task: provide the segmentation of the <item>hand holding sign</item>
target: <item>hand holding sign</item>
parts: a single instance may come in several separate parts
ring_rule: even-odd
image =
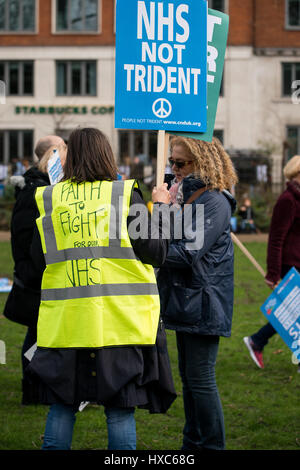
[[[170,203],[170,194],[167,188],[167,184],[165,182],[163,185],[157,188],[158,187],[154,187],[152,193],[152,199],[153,203],[158,202],[168,204]]]

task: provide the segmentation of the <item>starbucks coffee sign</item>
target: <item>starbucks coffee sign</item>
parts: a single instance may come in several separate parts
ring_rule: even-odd
[[[15,106],[15,114],[38,115],[85,115],[89,114],[96,115],[101,115],[110,114],[114,112],[114,106]]]

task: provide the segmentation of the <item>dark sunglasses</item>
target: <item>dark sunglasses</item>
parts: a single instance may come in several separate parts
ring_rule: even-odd
[[[169,162],[171,166],[175,165],[178,169],[180,169],[192,163],[193,163],[194,160],[190,161],[177,161],[171,158],[169,158]]]

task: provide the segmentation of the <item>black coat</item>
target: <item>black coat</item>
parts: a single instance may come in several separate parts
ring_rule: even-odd
[[[14,282],[13,287],[9,295],[3,312],[6,317],[13,321],[29,326],[35,326],[37,321],[40,298],[40,292],[41,278],[35,267],[31,257],[31,246],[36,224],[36,219],[38,212],[34,196],[37,187],[49,185],[49,179],[47,175],[40,172],[37,168],[33,167],[26,172],[23,177],[20,177],[16,189],[16,201],[13,211],[11,221],[11,242],[12,254],[14,262]]]
[[[160,323],[155,346],[138,347],[133,346],[115,347],[107,347],[100,349],[57,349],[37,348],[32,360],[27,369],[27,373],[34,379],[39,378],[39,402],[45,404],[62,403],[72,405],[76,407],[83,401],[89,401],[107,406],[126,407],[139,407],[147,409],[152,413],[167,411],[176,397],[171,371],[164,328]],[[135,240],[131,237],[131,242],[135,253],[143,263],[159,267],[164,261],[168,250],[169,240],[160,238],[152,240],[140,238]],[[32,255],[36,270],[42,276],[45,265],[39,234],[36,230],[32,248]],[[133,190],[131,205],[138,204],[145,204],[139,190]],[[141,222],[142,228],[148,227],[149,235],[151,231],[151,225],[150,218],[146,215],[146,219]],[[134,220],[134,216],[129,216],[127,220],[128,226]]]

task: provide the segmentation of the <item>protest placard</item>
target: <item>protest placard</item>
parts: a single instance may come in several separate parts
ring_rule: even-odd
[[[174,132],[174,134],[178,134],[183,136],[206,141],[211,142],[213,135],[220,92],[222,80],[229,25],[229,19],[228,15],[212,9],[208,9],[207,33],[208,49],[208,55],[207,59],[208,63],[207,88],[207,130],[203,133]]]
[[[207,2],[203,0],[195,2],[184,2],[184,0],[154,1],[147,0],[137,1],[118,0],[116,14],[116,68],[115,91],[115,128],[144,129],[205,132],[207,119]]]
[[[62,179],[63,175],[63,168],[61,162],[60,156],[58,150],[54,149],[53,154],[49,160],[47,166],[48,173],[50,181],[50,184],[53,185],[57,183]]]
[[[300,276],[298,272],[295,268],[292,268],[286,275],[261,307],[262,312],[293,353],[299,350],[300,328]],[[299,355],[299,363],[300,361],[300,353]]]
[[[6,293],[11,291],[13,282],[10,279],[6,278],[0,278],[0,292]]]

